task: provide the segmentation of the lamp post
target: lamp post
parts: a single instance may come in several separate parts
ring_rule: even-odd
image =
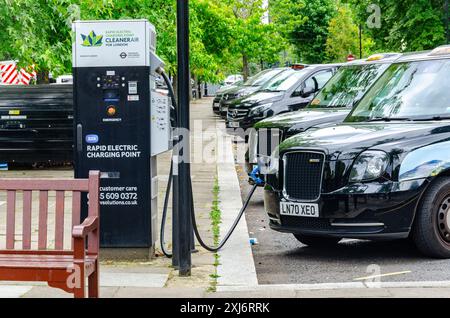
[[[187,140],[181,140],[181,149],[177,149],[182,153],[176,153],[177,157],[182,159],[175,162],[177,175],[174,179],[174,210],[174,236],[174,261],[178,267],[180,276],[191,276],[191,248],[192,234],[191,211],[190,160],[190,137],[188,133],[183,133],[183,138],[187,138]],[[177,87],[178,99],[178,118],[179,128],[185,132],[189,132],[190,126],[190,92],[191,86],[189,64],[189,0],[177,0],[177,43],[178,65],[178,83]]]
[[[359,39],[360,53],[360,57],[358,58],[362,59],[363,58],[363,54],[362,39],[362,26],[360,23],[359,28]]]

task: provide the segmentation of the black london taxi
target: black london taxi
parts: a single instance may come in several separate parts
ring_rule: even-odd
[[[331,127],[313,129],[289,138],[269,157],[261,158],[259,165],[266,174],[265,207],[270,219],[270,227],[277,231],[291,233],[302,243],[312,246],[317,245],[336,244],[343,238],[370,239],[398,239],[411,237],[420,251],[426,255],[438,258],[450,258],[450,46],[445,46],[428,53],[405,56],[392,64],[363,98],[359,104],[342,123]]]
[[[342,122],[348,115],[354,106],[356,106],[365,94],[394,61],[401,57],[400,53],[379,53],[364,59],[344,64],[319,92],[309,105],[304,109],[294,112],[283,114],[263,120],[255,124],[249,138],[248,149],[245,160],[247,173],[251,172],[257,164],[258,154],[269,155],[279,143],[292,136],[305,131],[315,126],[323,127]]]

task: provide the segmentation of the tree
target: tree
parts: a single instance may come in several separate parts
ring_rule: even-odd
[[[292,0],[272,0],[271,4],[274,9],[275,19],[284,24],[285,35],[294,46],[298,55],[304,63],[322,63],[327,57],[325,53],[329,22],[336,15],[336,9],[334,0],[310,0],[306,1]]]
[[[52,72],[54,76],[71,72],[71,51],[72,45],[71,22],[76,19],[90,20],[127,19],[145,18],[155,25],[157,32],[157,53],[166,63],[166,70],[176,76],[177,64],[176,35],[176,0],[0,0],[0,24],[3,28],[1,36],[0,58],[19,60],[22,65],[35,64],[40,74]],[[261,0],[228,0],[224,1],[204,0],[190,0],[191,15],[191,71],[194,77],[200,80],[218,82],[228,71],[235,70],[238,56],[242,62],[245,75],[249,76],[249,64],[253,62],[258,64],[262,61],[275,62],[283,43],[274,25],[262,24],[261,19],[264,12]]]
[[[293,36],[294,30],[304,24],[307,18],[302,15],[301,11],[305,6],[304,0],[291,1],[293,0],[270,0],[269,3],[270,17],[270,21],[274,26],[282,38],[282,41],[286,42],[286,46],[283,51],[280,57],[281,62],[293,62],[296,58],[298,50],[296,50],[296,42]]]
[[[355,24],[352,12],[347,5],[341,5],[338,9],[338,13],[335,17],[331,19],[328,31],[328,37],[326,43],[326,53],[329,60],[335,62],[345,62],[347,56],[351,53],[356,55],[360,50],[359,31],[359,26]],[[367,56],[370,52],[370,50],[374,43],[370,37],[363,37],[362,47],[363,45],[363,53]]]
[[[261,21],[265,12],[262,0],[227,0],[225,3],[232,17],[229,21],[233,29],[233,38],[231,52],[241,55],[242,61],[242,67],[244,78],[247,79],[250,74],[250,69],[249,65],[251,61],[259,62],[262,60],[270,63],[278,59],[278,54],[284,46],[284,44],[279,34],[273,25],[269,24],[265,24]]]
[[[22,0],[0,0],[0,25],[3,26],[0,35],[2,46],[0,50],[2,58],[18,60],[20,66],[24,66],[35,65],[41,77],[46,78],[50,70],[56,74],[60,74],[68,71],[71,67],[71,21],[78,17],[79,12],[70,0],[48,0],[44,1]]]
[[[444,0],[406,0],[402,1],[390,0],[349,0],[349,2],[355,9],[358,14],[359,22],[365,26],[365,32],[369,34],[374,39],[376,49],[387,51],[414,51],[430,49],[434,48],[439,45],[445,44],[444,8]],[[371,22],[378,10],[382,14],[379,16],[381,24],[379,28],[367,23],[367,21]]]

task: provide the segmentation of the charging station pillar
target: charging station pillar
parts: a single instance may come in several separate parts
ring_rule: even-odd
[[[102,248],[153,248],[157,235],[157,193],[156,155],[169,149],[171,129],[168,97],[155,91],[154,70],[163,64],[155,55],[156,35],[154,27],[146,20],[119,20],[115,21],[76,21],[73,26],[75,37],[73,48],[74,98],[75,112],[75,178],[86,178],[90,170],[101,170],[100,209],[100,242]],[[87,198],[83,198],[86,205]]]

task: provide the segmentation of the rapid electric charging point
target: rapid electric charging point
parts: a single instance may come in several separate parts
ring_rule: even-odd
[[[76,21],[73,25],[74,36],[73,55],[75,121],[75,178],[86,178],[90,170],[101,170],[100,202],[101,206],[101,222],[100,239],[102,248],[152,248],[157,238],[157,199],[158,191],[156,155],[171,149],[170,105],[169,97],[156,91],[155,80],[156,70],[164,65],[155,54],[156,44],[156,29],[146,20],[117,20],[115,21]]]

